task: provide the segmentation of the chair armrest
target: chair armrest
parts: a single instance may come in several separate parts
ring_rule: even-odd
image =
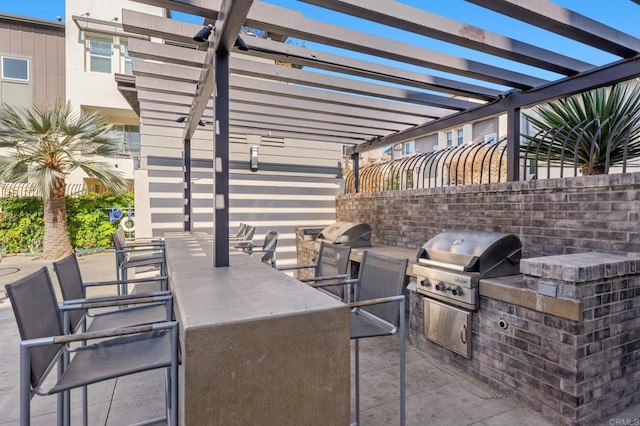
[[[308,265],[301,265],[289,266],[281,267],[277,268],[277,270],[284,271],[291,270],[295,270],[311,268],[314,268],[318,265],[316,264],[310,264]]]
[[[141,247],[139,248],[127,246],[119,250],[115,250],[117,254],[118,253],[123,253],[125,254],[139,252],[162,252],[164,251],[164,247]]]
[[[358,279],[353,278],[355,279],[347,279],[337,283],[325,283],[311,284],[312,287],[317,288],[333,286],[344,285],[349,285],[354,284],[358,282]]]
[[[166,240],[162,237],[156,237],[158,238],[150,237],[135,237],[133,238],[126,238],[127,241],[139,242],[146,243],[146,242],[153,243],[164,244]]]
[[[87,282],[83,283],[84,287],[89,287],[109,285],[117,285],[132,284],[149,282],[158,281],[167,281],[169,277],[163,276],[156,276],[158,277],[141,278],[137,278],[125,280],[102,281],[98,282]]]
[[[326,276],[317,277],[301,278],[297,279],[302,282],[317,282],[333,280],[339,279],[342,280],[349,278],[347,274],[338,274],[340,275]],[[357,279],[353,279],[356,280],[357,282]]]
[[[346,286],[346,290],[344,294],[342,299],[348,303],[351,299],[351,285],[357,283],[359,279],[345,279],[340,282],[336,283],[316,283],[310,284],[311,287],[316,288],[320,288],[334,286]]]
[[[405,295],[398,295],[396,296],[392,296],[381,298],[365,300],[359,301],[351,302],[347,304],[351,309],[355,308],[379,304],[395,302],[401,302],[405,300]]]
[[[168,321],[166,322],[156,323],[148,325],[128,327],[110,330],[91,332],[64,335],[44,337],[24,340],[20,343],[21,347],[25,348],[55,344],[64,344],[83,341],[130,335],[170,329],[177,329],[178,321]]]
[[[263,253],[274,252],[277,250],[273,249],[268,249],[258,248],[254,248],[254,246],[248,248],[251,248],[253,253]]]
[[[171,296],[171,291],[158,291],[160,292],[141,293],[122,295],[106,296],[89,298],[79,299],[75,299],[63,301],[62,305],[72,305],[80,303],[107,302],[115,301],[124,300],[130,301],[130,303],[138,303],[136,299],[143,299],[151,297],[169,296],[169,301]]]
[[[123,249],[149,248],[151,247],[156,249],[159,250],[164,250],[165,246],[164,242],[134,242],[131,244],[127,244],[122,246]]]
[[[168,302],[172,300],[172,295],[163,295],[159,296],[151,296],[103,301],[92,301],[89,299],[82,299],[72,300],[60,305],[60,311],[69,311],[83,309],[87,309],[120,306],[125,306],[135,304],[143,304],[164,302]]]

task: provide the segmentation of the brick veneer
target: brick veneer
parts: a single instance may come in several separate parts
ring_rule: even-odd
[[[421,350],[429,353],[525,403],[559,425],[591,425],[609,418],[630,405],[640,402],[640,331],[640,303],[636,300],[640,295],[640,255],[635,257],[602,253],[584,253],[545,257],[523,260],[524,288],[536,288],[540,285],[558,287],[558,296],[582,301],[582,320],[574,321],[549,314],[541,310],[524,308],[509,302],[481,297],[480,309],[474,313],[472,326],[473,358],[468,360],[425,339],[423,317],[423,296],[414,292],[410,292],[410,334],[412,342]],[[506,320],[506,329],[498,326],[500,319]]]
[[[368,222],[373,228],[372,239],[374,243],[416,248],[438,233],[450,229],[464,229],[511,233],[518,235],[523,242],[523,256],[528,257],[583,252],[597,250],[617,253],[640,252],[640,173],[619,174],[475,185],[377,193],[341,195],[337,197],[337,221]]]

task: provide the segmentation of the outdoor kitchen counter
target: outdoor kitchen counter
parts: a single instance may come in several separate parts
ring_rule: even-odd
[[[479,293],[481,297],[485,297],[523,307],[547,314],[556,316],[574,321],[578,321],[582,320],[582,312],[583,306],[580,300],[565,298],[561,298],[548,294],[543,294],[544,288],[536,289],[525,288],[524,283],[524,274],[515,275],[493,278],[489,278],[481,279],[479,283]]]
[[[181,379],[181,423],[188,425],[215,424],[246,424],[279,425],[286,419],[305,425],[348,424],[350,409],[350,383],[349,310],[340,302],[245,254],[231,253],[229,267],[213,267],[212,238],[206,234],[170,233],[165,236],[169,282],[173,293],[176,318],[179,322],[182,354]]]

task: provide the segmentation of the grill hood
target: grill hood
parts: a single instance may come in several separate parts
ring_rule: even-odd
[[[336,223],[325,228],[318,234],[317,239],[326,241],[330,243],[343,245],[353,247],[370,247],[371,245],[370,239],[372,230],[370,225],[366,223],[346,222],[336,222]]]
[[[511,234],[475,231],[445,231],[433,237],[419,250],[417,257],[418,263],[447,268],[460,271],[477,273],[484,278],[519,274],[519,262],[521,258],[521,242],[516,235]]]

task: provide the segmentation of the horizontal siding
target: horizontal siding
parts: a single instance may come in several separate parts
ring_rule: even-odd
[[[341,178],[336,178],[336,167],[308,167],[297,164],[261,164],[258,173],[245,173],[245,163],[235,162],[230,173],[229,192],[230,236],[235,234],[239,223],[244,222],[256,227],[254,243],[259,245],[268,229],[279,232],[278,253],[278,264],[295,264],[295,230],[299,227],[314,227],[323,228],[335,222],[335,196],[342,192],[343,182]],[[148,157],[148,167],[151,215],[154,235],[160,236],[167,232],[182,230],[184,216],[183,181],[182,158]],[[213,233],[213,194],[214,186],[210,160],[193,159],[193,167],[191,175],[193,179],[191,186],[192,230]]]

